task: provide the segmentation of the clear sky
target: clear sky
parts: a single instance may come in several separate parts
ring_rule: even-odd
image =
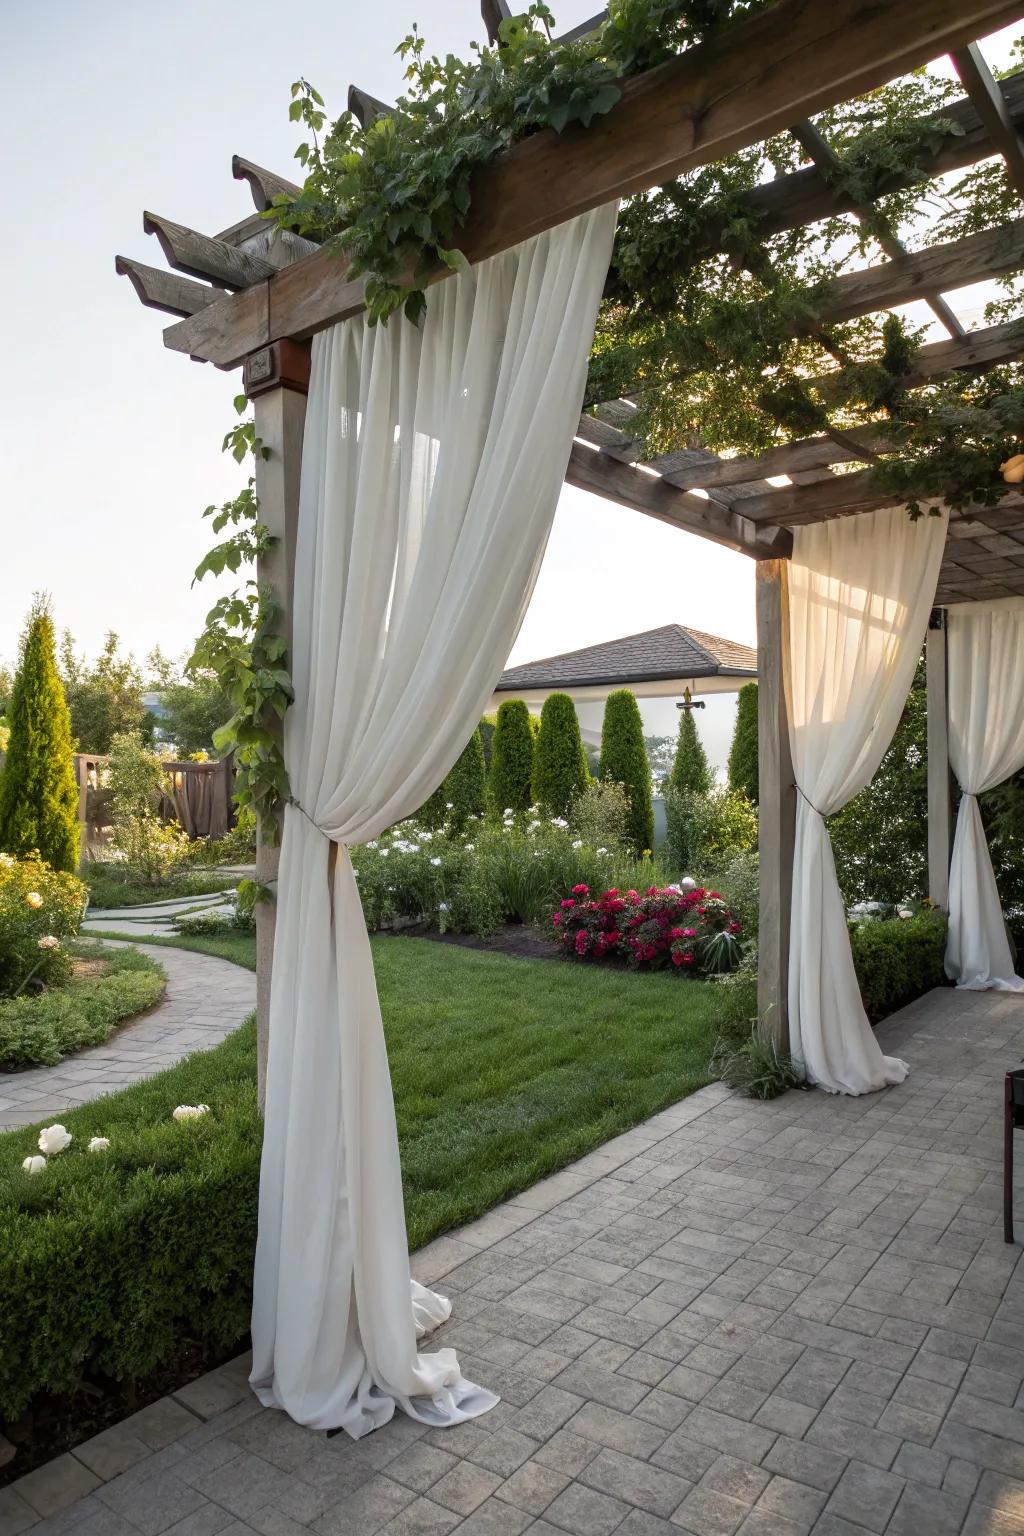
[[[163,265],[156,240],[141,233],[144,207],[212,234],[252,212],[247,188],[230,177],[233,151],[299,179],[292,157],[298,136],[287,120],[288,86],[301,72],[313,81],[338,112],[350,81],[387,100],[400,90],[401,68],[392,51],[415,17],[434,51],[462,51],[483,32],[474,0],[306,1],[285,7],[276,0],[177,0],[170,6],[151,0],[38,0],[26,6],[6,0],[0,55],[0,130],[9,225],[0,252],[6,306],[0,402],[0,445],[5,470],[0,563],[0,660],[13,661],[24,614],[36,588],[52,593],[56,619],[92,655],[110,628],[141,658],[156,644],[174,656],[191,644],[216,588],[189,589],[193,568],[211,541],[200,510],[235,492],[238,469],[218,451],[240,380],[162,348],[162,316],[139,305],[127,280],[114,275],[115,252]],[[540,582],[513,657],[528,659],[676,621],[751,643],[754,638],[752,562],[567,487],[563,493]],[[593,14],[594,0],[571,0],[556,7],[560,28]],[[673,730],[675,711],[669,703],[651,727]],[[725,726],[715,729],[714,756],[720,760]]]

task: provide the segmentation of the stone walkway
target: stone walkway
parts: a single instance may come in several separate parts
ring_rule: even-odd
[[[244,968],[215,957],[162,946],[139,944],[136,948],[157,960],[167,972],[167,988],[164,1000],[156,1008],[123,1026],[105,1043],[80,1052],[51,1067],[41,1067],[0,1076],[0,1131],[56,1116],[67,1109],[159,1072],[190,1052],[215,1046],[255,1008],[255,976]],[[0,1518],[0,1536],[5,1534]]]
[[[109,909],[90,909],[81,926],[81,933],[86,936],[114,932],[130,934],[135,937],[172,936],[176,934],[175,920],[179,917],[196,913],[215,913],[228,916],[234,913],[233,890],[190,897],[177,897],[138,906]]]
[[[939,991],[900,1013],[879,1031],[885,1045],[910,1059],[914,1073],[904,1086],[858,1100],[795,1092],[767,1105],[746,1101],[712,1085],[415,1257],[416,1274],[454,1297],[455,1315],[434,1340],[457,1346],[465,1373],[501,1393],[502,1403],[484,1418],[451,1430],[427,1430],[402,1416],[360,1443],[307,1430],[258,1407],[246,1388],[244,1360],[219,1370],[0,1493],[0,1536],[308,1536],[680,1536],[958,1536],[1017,1536],[1024,1531],[1024,1295],[1018,1248],[1002,1244],[1000,1158],[1001,1076],[1024,1052],[1024,999]]]

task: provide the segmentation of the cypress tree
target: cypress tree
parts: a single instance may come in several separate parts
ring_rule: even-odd
[[[693,710],[683,708],[680,712],[680,719],[677,746],[670,781],[671,788],[679,792],[706,794],[712,789],[713,780],[705,749],[700,739]]]
[[[70,716],[57,667],[54,627],[46,599],[36,598],[23,638],[9,709],[10,736],[5,766],[0,782],[0,848],[17,855],[35,851],[55,869],[74,873],[79,861],[78,787],[75,781]]]
[[[442,786],[446,812],[448,804],[454,808],[448,813],[457,827],[463,827],[470,817],[482,814],[485,808],[486,772],[480,730],[476,728],[468,743],[445,779]]]
[[[535,737],[527,704],[521,699],[511,699],[500,705],[493,737],[489,788],[492,807],[499,817],[507,807],[518,813],[525,812],[532,802],[532,785]]]
[[[542,708],[533,769],[533,800],[551,815],[565,817],[574,794],[589,782],[589,772],[576,710],[571,698],[565,693],[554,693],[548,697]]]
[[[728,780],[730,788],[740,791],[754,804],[758,804],[758,690],[756,682],[749,682],[739,690],[735,727],[728,760]]]
[[[639,854],[653,847],[654,829],[651,793],[651,777],[644,741],[642,720],[635,696],[625,688],[609,694],[603,718],[601,746],[601,776],[623,784],[630,798],[630,814],[627,826],[627,838]]]

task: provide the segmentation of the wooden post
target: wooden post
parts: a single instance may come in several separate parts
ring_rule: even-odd
[[[760,915],[758,965],[758,1019],[783,1049],[788,1048],[788,973],[796,794],[792,764],[784,683],[784,663],[788,642],[785,601],[786,561],[777,559],[759,561],[756,568],[756,594],[758,685]]]
[[[947,638],[945,609],[937,608],[932,613],[926,639],[927,725],[927,798],[928,892],[930,900],[942,910],[948,910],[949,884],[952,832],[952,801],[948,745],[947,682]]]
[[[270,588],[280,608],[280,628],[290,647],[292,602],[302,443],[310,362],[310,345],[280,341],[246,358],[244,378],[246,395],[253,401],[256,433],[272,454],[267,460],[257,460],[256,487],[261,519],[278,542],[257,563],[257,580]],[[264,1101],[269,1035],[269,1001],[276,914],[276,885],[280,849],[265,839],[261,825],[257,825],[256,883],[271,886],[275,899],[256,902],[258,1083],[260,1104]]]

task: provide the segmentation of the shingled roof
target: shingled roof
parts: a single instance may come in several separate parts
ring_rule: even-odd
[[[694,679],[718,675],[756,678],[757,652],[749,646],[677,624],[670,624],[648,631],[509,668],[501,676],[495,691],[505,691],[613,684],[634,684],[674,679]]]

